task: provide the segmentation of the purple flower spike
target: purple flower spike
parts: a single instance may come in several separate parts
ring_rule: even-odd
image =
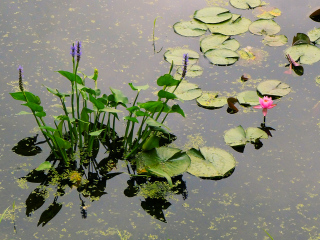
[[[77,62],[81,61],[80,60],[80,56],[82,55],[81,47],[81,43],[79,40],[77,43],[77,51],[76,49],[77,53]]]
[[[24,91],[22,79],[23,75],[22,76],[23,70],[23,68],[20,64],[18,68],[19,74],[19,88],[22,93]]]
[[[184,78],[187,72],[187,67],[189,59],[188,54],[189,53],[183,55],[183,67],[182,78]]]
[[[75,57],[75,53],[76,49],[74,45],[74,43],[71,47],[71,49],[70,53],[73,58]]]

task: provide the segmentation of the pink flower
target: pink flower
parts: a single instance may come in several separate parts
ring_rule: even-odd
[[[263,98],[259,98],[259,101],[260,105],[252,107],[256,109],[260,109],[262,108],[263,115],[266,116],[267,114],[267,109],[270,109],[276,106],[276,104],[273,104],[273,101],[271,97],[264,96]]]

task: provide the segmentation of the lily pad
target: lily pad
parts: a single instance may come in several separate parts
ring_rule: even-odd
[[[201,96],[202,92],[202,90],[195,84],[187,82],[189,81],[183,80],[178,87],[174,93],[177,97],[185,101],[195,99]],[[175,87],[171,87],[167,89],[168,92],[172,92],[173,91]]]
[[[253,11],[253,15],[254,15],[259,18],[264,19],[273,19],[273,18],[281,15],[281,11],[277,8],[269,6],[262,6],[264,7],[255,8]]]
[[[196,100],[199,106],[206,108],[212,109],[216,108],[220,108],[227,104],[227,98],[225,97],[218,97],[218,93],[214,92],[204,92],[206,93],[202,93],[201,97],[197,98],[197,100]]]
[[[183,56],[184,54],[188,54],[189,60],[189,64],[194,64],[198,61],[199,57],[199,54],[196,52],[192,50],[188,49],[174,48],[176,49],[171,49],[166,51],[164,54],[164,56],[165,60],[171,64],[173,60],[173,64],[176,65],[183,65],[184,60]]]
[[[205,54],[205,55],[209,60],[212,64],[219,65],[231,65],[235,63],[239,58],[239,55],[235,52],[231,50],[227,49],[215,49],[211,50],[208,50]]]
[[[297,33],[296,36],[293,37],[292,47],[293,45],[306,44],[311,44],[310,38],[308,37],[309,36],[303,33]]]
[[[249,26],[249,31],[254,34],[257,35],[273,35],[277,34],[280,30],[281,29],[279,25],[274,21],[269,19],[259,19],[255,21]]]
[[[225,35],[219,34],[214,34],[207,36],[200,41],[200,43],[201,51],[204,53],[211,49],[229,49],[233,51],[236,51],[240,46],[239,42],[238,41],[234,39],[230,39],[230,37]]]
[[[252,23],[251,20],[250,20],[246,18],[240,16],[242,15],[234,14],[233,13],[232,18],[227,21],[221,23],[215,24],[207,24],[208,27],[212,34],[213,33],[219,33],[225,35],[230,35],[228,36],[234,35],[238,35],[247,32],[249,28],[249,25]]]
[[[211,178],[222,178],[227,176],[236,166],[236,162],[233,156],[229,153],[219,148],[209,147],[204,147],[197,150],[193,148],[186,152],[191,159],[191,163],[187,171],[191,174],[198,177]]]
[[[250,127],[246,129],[246,137],[248,141],[253,142],[254,142],[259,139],[268,139],[268,134],[264,131],[259,128],[254,127]]]
[[[137,172],[140,173],[148,172],[154,175],[166,178],[171,185],[172,185],[171,177],[181,174],[187,170],[190,165],[191,161],[189,157],[186,153],[181,151],[180,149],[168,147],[162,147],[158,148],[155,148],[149,151],[145,152],[141,152],[136,159],[137,165]]]
[[[307,34],[310,39],[310,41],[317,43],[315,44],[320,44],[320,28],[315,28],[311,30],[307,33]]]
[[[287,95],[291,90],[291,89],[289,85],[278,80],[268,80],[261,83],[257,86],[257,90],[261,95],[276,96],[281,97]]]
[[[302,64],[312,64],[319,61],[320,59],[320,50],[318,47],[308,44],[298,44],[300,45],[296,45],[292,46],[285,50],[285,55],[289,54],[291,58],[295,61],[298,61]]]
[[[227,20],[231,19],[232,15],[229,11],[229,10],[224,8],[218,7],[207,7],[209,8],[205,8],[195,11],[194,15],[194,19],[196,19],[202,22],[207,23],[218,23],[223,22]]]
[[[254,106],[259,104],[259,97],[256,91],[245,91],[238,94],[237,97],[239,104],[243,105],[247,105]]]
[[[196,77],[202,75],[203,71],[203,68],[201,66],[197,65],[188,65],[186,75],[186,77],[192,77],[190,78]],[[180,80],[183,70],[180,66],[177,70],[177,72],[180,76],[179,78]]]
[[[230,4],[234,7],[240,9],[252,9],[257,7],[261,5],[261,1],[259,0],[230,0]]]
[[[195,20],[190,20],[192,21],[183,21],[175,23],[173,26],[174,31],[178,34],[182,36],[191,37],[201,36],[201,35],[205,34],[208,28],[207,28],[206,24],[203,23]]]
[[[262,42],[266,45],[271,46],[281,46],[287,43],[288,41],[287,37],[284,35],[273,35],[269,36],[265,36]]]

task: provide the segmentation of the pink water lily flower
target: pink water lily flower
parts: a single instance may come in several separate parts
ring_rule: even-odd
[[[259,98],[259,101],[260,105],[252,107],[256,109],[260,109],[262,108],[263,115],[266,116],[267,114],[267,110],[272,108],[276,106],[276,104],[273,104],[273,101],[271,97],[264,96],[263,98]]]

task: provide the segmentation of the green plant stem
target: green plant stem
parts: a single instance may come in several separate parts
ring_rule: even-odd
[[[73,151],[74,151],[72,147],[73,147],[74,143],[73,136],[73,127],[68,116],[68,112],[67,111],[66,106],[62,98],[60,98],[61,103],[66,116],[67,116],[67,120],[69,128],[70,137],[71,145],[72,146],[71,149],[72,152],[71,153],[73,156]]]

